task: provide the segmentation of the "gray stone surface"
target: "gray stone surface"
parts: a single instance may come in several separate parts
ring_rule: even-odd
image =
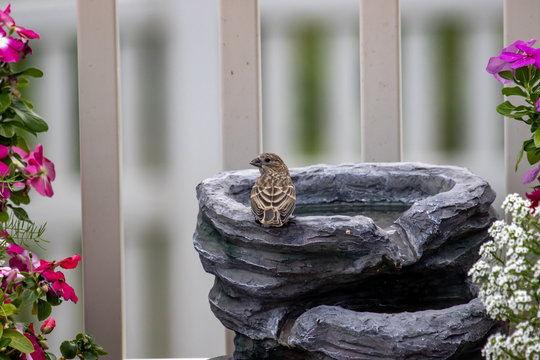
[[[442,322],[429,322],[433,310],[461,316],[471,327],[463,327],[470,336],[451,335],[457,345],[454,349],[458,354],[481,342],[493,324],[472,300],[475,294],[466,277],[467,270],[477,258],[478,247],[488,236],[486,230],[496,217],[490,205],[496,196],[486,182],[462,168],[409,163],[389,164],[348,164],[333,166],[320,165],[290,170],[297,190],[297,207],[294,220],[283,228],[263,228],[255,222],[249,207],[249,191],[258,174],[256,170],[224,172],[202,182],[197,188],[200,209],[194,243],[206,271],[216,275],[215,283],[209,294],[211,308],[224,325],[238,333],[235,359],[281,359],[287,351],[287,359],[322,359],[343,359],[364,358],[334,355],[339,346],[324,340],[330,335],[338,337],[352,329],[328,328],[332,317],[353,321],[357,349],[369,338],[367,328],[362,331],[363,317],[370,313],[378,320],[393,318],[399,323],[395,315],[413,314],[420,327],[424,325],[435,334]],[[434,349],[422,349],[421,354],[441,354],[431,358],[449,358],[451,345],[429,341]],[[381,355],[403,336],[398,333],[390,334],[401,326],[386,325],[389,340],[376,346]],[[310,320],[315,338],[301,337],[300,331]],[[313,322],[322,310],[329,317]],[[475,321],[473,313],[483,320]]]
[[[297,319],[286,338],[286,344],[313,352],[320,352],[333,359],[345,360],[360,359],[372,360],[387,359],[446,359],[451,357],[461,348],[469,344],[473,344],[489,332],[493,324],[486,316],[485,310],[478,298],[469,303],[439,310],[429,310],[418,312],[402,312],[394,314],[365,312],[357,312],[333,306],[321,306],[308,310]]]

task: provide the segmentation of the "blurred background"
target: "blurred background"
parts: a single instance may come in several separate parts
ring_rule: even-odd
[[[123,137],[123,199],[124,207],[127,358],[210,357],[224,354],[224,332],[208,307],[207,294],[214,280],[204,273],[191,243],[197,215],[196,184],[221,170],[221,131],[217,0],[119,0]],[[484,71],[490,56],[496,56],[502,49],[502,0],[402,0],[402,44],[403,148],[404,160],[464,166],[488,180],[498,194],[496,206],[501,203],[504,190],[503,163],[503,119],[494,110],[501,100],[499,83]],[[360,162],[358,0],[260,0],[261,17],[264,150],[279,153],[291,167],[320,163]],[[56,163],[55,196],[51,199],[35,199],[28,209],[35,222],[48,222],[47,251],[35,249],[43,257],[59,260],[81,250],[76,31],[76,2],[72,0],[12,0],[12,14],[18,24],[36,30],[42,39],[31,43],[35,54],[27,59],[25,65],[38,67],[46,73],[43,79],[34,79],[26,94],[50,125],[50,131],[42,139],[46,156]],[[82,305],[66,304],[52,311],[58,325],[50,342],[53,348],[82,328]],[[82,299],[80,269],[66,275]],[[2,10],[10,3],[0,0]]]

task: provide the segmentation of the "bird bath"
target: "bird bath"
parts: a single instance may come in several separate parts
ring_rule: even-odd
[[[297,205],[292,222],[281,228],[263,228],[255,222],[249,206],[249,191],[258,174],[256,170],[223,172],[198,184],[199,214],[194,244],[205,270],[216,277],[209,295],[211,309],[224,325],[235,332],[235,359],[455,359],[476,354],[495,324],[487,315],[467,277],[467,271],[476,260],[479,246],[488,238],[487,229],[495,219],[491,204],[496,195],[485,181],[462,168],[411,163],[388,164],[346,164],[334,166],[320,165],[290,170],[297,194]]]

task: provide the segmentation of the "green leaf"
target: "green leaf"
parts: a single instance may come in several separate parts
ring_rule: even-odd
[[[11,97],[9,93],[1,93],[0,96],[0,114],[3,114],[11,104]]]
[[[14,314],[19,311],[18,310],[17,307],[10,303],[8,304],[3,304],[1,308],[1,315],[4,316],[10,316]]]
[[[23,334],[18,331],[11,329],[4,329],[4,337],[11,339],[9,346],[23,353],[30,353],[34,352],[34,348],[30,340],[26,338]]]
[[[52,311],[52,306],[47,301],[40,299],[39,298],[37,307],[38,309],[38,319],[41,321],[47,319],[50,315]]]
[[[0,360],[12,360],[5,354],[1,354],[0,352]]]
[[[0,348],[6,347],[11,343],[11,339],[3,336],[0,340]]]
[[[10,108],[14,110],[17,115],[23,122],[30,131],[37,132],[43,132],[48,130],[48,126],[46,122],[37,114],[35,112],[28,108],[28,106],[21,101],[16,101],[11,104]]]
[[[540,128],[538,128],[534,133],[534,138],[533,136],[535,146],[538,148],[540,148]]]
[[[77,354],[78,350],[79,350],[77,345],[72,342],[68,341],[63,341],[60,347],[60,350],[63,356],[67,359],[74,359]]]
[[[15,207],[10,205],[9,207],[11,208],[15,216],[20,220],[26,222],[33,223],[30,219],[25,209],[19,207]]]
[[[90,350],[87,350],[83,352],[83,359],[90,360],[96,360],[98,359],[98,355],[94,352]]]
[[[48,302],[53,306],[57,306],[61,304],[62,302],[61,298],[53,295],[49,291],[46,296]]]
[[[34,287],[36,284],[36,282],[33,277],[27,277],[29,278],[25,278],[22,283],[24,288],[27,289]]]
[[[46,360],[57,360],[57,358],[54,354],[49,352],[45,352]]]
[[[514,80],[514,77],[512,72],[510,71],[503,71],[498,73],[498,75],[504,79],[509,80]]]
[[[43,72],[40,70],[36,68],[28,68],[21,71],[17,72],[13,74],[15,76],[24,75],[36,78],[40,78],[43,77]]]
[[[516,82],[522,84],[526,84],[529,80],[529,68],[528,66],[524,66],[515,70],[515,76]]]
[[[94,345],[93,347],[95,351],[96,351],[98,355],[106,355],[109,353],[103,349],[100,345]]]
[[[0,212],[0,222],[4,222],[4,223],[9,221],[9,215],[7,211],[2,211],[4,212]]]
[[[15,135],[15,131],[12,125],[8,123],[2,122],[0,122],[0,136],[7,138],[11,138]]]
[[[500,104],[496,107],[496,111],[500,114],[506,116],[512,113],[512,112],[517,108],[508,101],[506,101]]]
[[[540,161],[540,149],[536,149],[536,148],[533,150],[527,151],[527,159],[530,165],[533,165]]]
[[[29,290],[24,291],[22,295],[22,301],[23,305],[30,304],[34,303],[38,298],[39,296],[38,292],[36,290],[32,290],[28,289]]]
[[[18,88],[26,87],[26,86],[30,84],[30,81],[27,79],[23,77],[20,77],[16,86]]]
[[[527,96],[527,94],[521,87],[517,86],[513,87],[505,87],[501,89],[502,94],[506,96],[517,95],[525,97]]]
[[[16,205],[25,204],[29,204],[30,202],[30,198],[27,193],[26,196],[23,191],[12,191],[10,196],[10,200]]]

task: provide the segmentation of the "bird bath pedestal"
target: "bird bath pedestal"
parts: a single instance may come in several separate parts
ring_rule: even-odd
[[[290,170],[297,194],[297,204],[293,221],[280,228],[263,228],[255,222],[249,206],[250,189],[258,175],[256,170],[223,172],[198,184],[199,214],[194,244],[205,270],[215,276],[215,283],[209,294],[210,306],[216,316],[226,327],[236,332],[234,359],[344,359],[471,359],[476,357],[485,340],[496,325],[487,315],[467,277],[468,268],[477,260],[478,247],[488,238],[487,229],[496,218],[491,207],[495,194],[485,181],[462,168],[411,163],[390,164],[346,164],[334,166],[319,165]]]

